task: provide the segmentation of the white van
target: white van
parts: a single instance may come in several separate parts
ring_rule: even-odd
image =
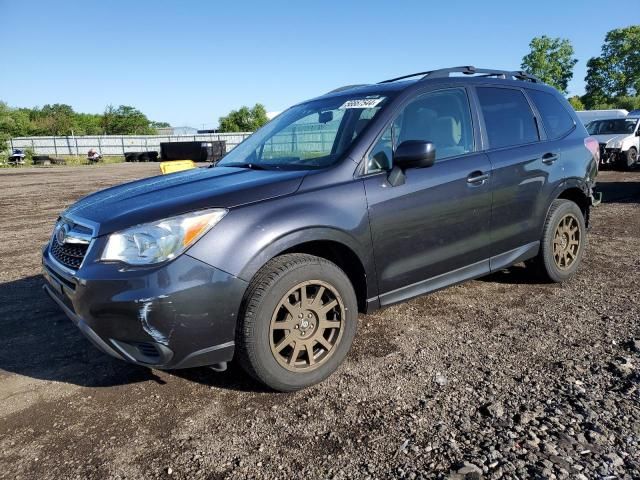
[[[577,116],[582,122],[585,126],[590,122],[594,120],[602,119],[623,118],[627,116],[629,112],[624,109],[608,109],[606,110],[592,110],[576,111]]]

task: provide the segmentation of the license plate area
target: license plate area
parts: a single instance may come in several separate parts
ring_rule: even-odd
[[[43,275],[45,279],[54,292],[58,294],[63,295],[64,293],[63,287],[61,283],[55,279],[52,275],[51,276],[45,267],[43,270]]]
[[[43,275],[51,290],[67,307],[73,309],[70,296],[75,292],[75,283],[63,278],[50,269],[44,262],[43,265]]]

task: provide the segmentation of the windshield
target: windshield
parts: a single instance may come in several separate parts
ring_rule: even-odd
[[[639,119],[610,119],[608,120],[598,120],[590,122],[587,126],[588,133],[592,135],[615,134],[632,134]]]
[[[217,165],[266,169],[314,169],[326,167],[336,162],[377,114],[386,102],[388,97],[380,95],[356,96],[343,96],[317,100],[297,105],[287,110],[260,129],[226,155]]]

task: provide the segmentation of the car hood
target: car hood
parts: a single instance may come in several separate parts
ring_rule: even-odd
[[[600,143],[608,144],[610,142],[615,141],[619,141],[621,142],[626,138],[630,136],[629,134],[606,134],[602,135],[594,135],[593,137]]]
[[[77,220],[81,223],[83,219],[96,224],[97,236],[103,235],[139,224],[154,221],[192,211],[217,207],[229,208],[294,193],[299,187],[303,178],[309,171],[291,171],[253,170],[244,168],[217,167],[213,168],[198,168],[172,174],[148,178],[112,187],[86,196],[68,208],[61,216]]]

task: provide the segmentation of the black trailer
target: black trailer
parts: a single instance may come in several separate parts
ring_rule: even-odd
[[[226,154],[226,141],[185,141],[183,142],[164,142],[160,144],[160,154],[162,161],[175,160],[192,160],[196,162],[217,162]]]

